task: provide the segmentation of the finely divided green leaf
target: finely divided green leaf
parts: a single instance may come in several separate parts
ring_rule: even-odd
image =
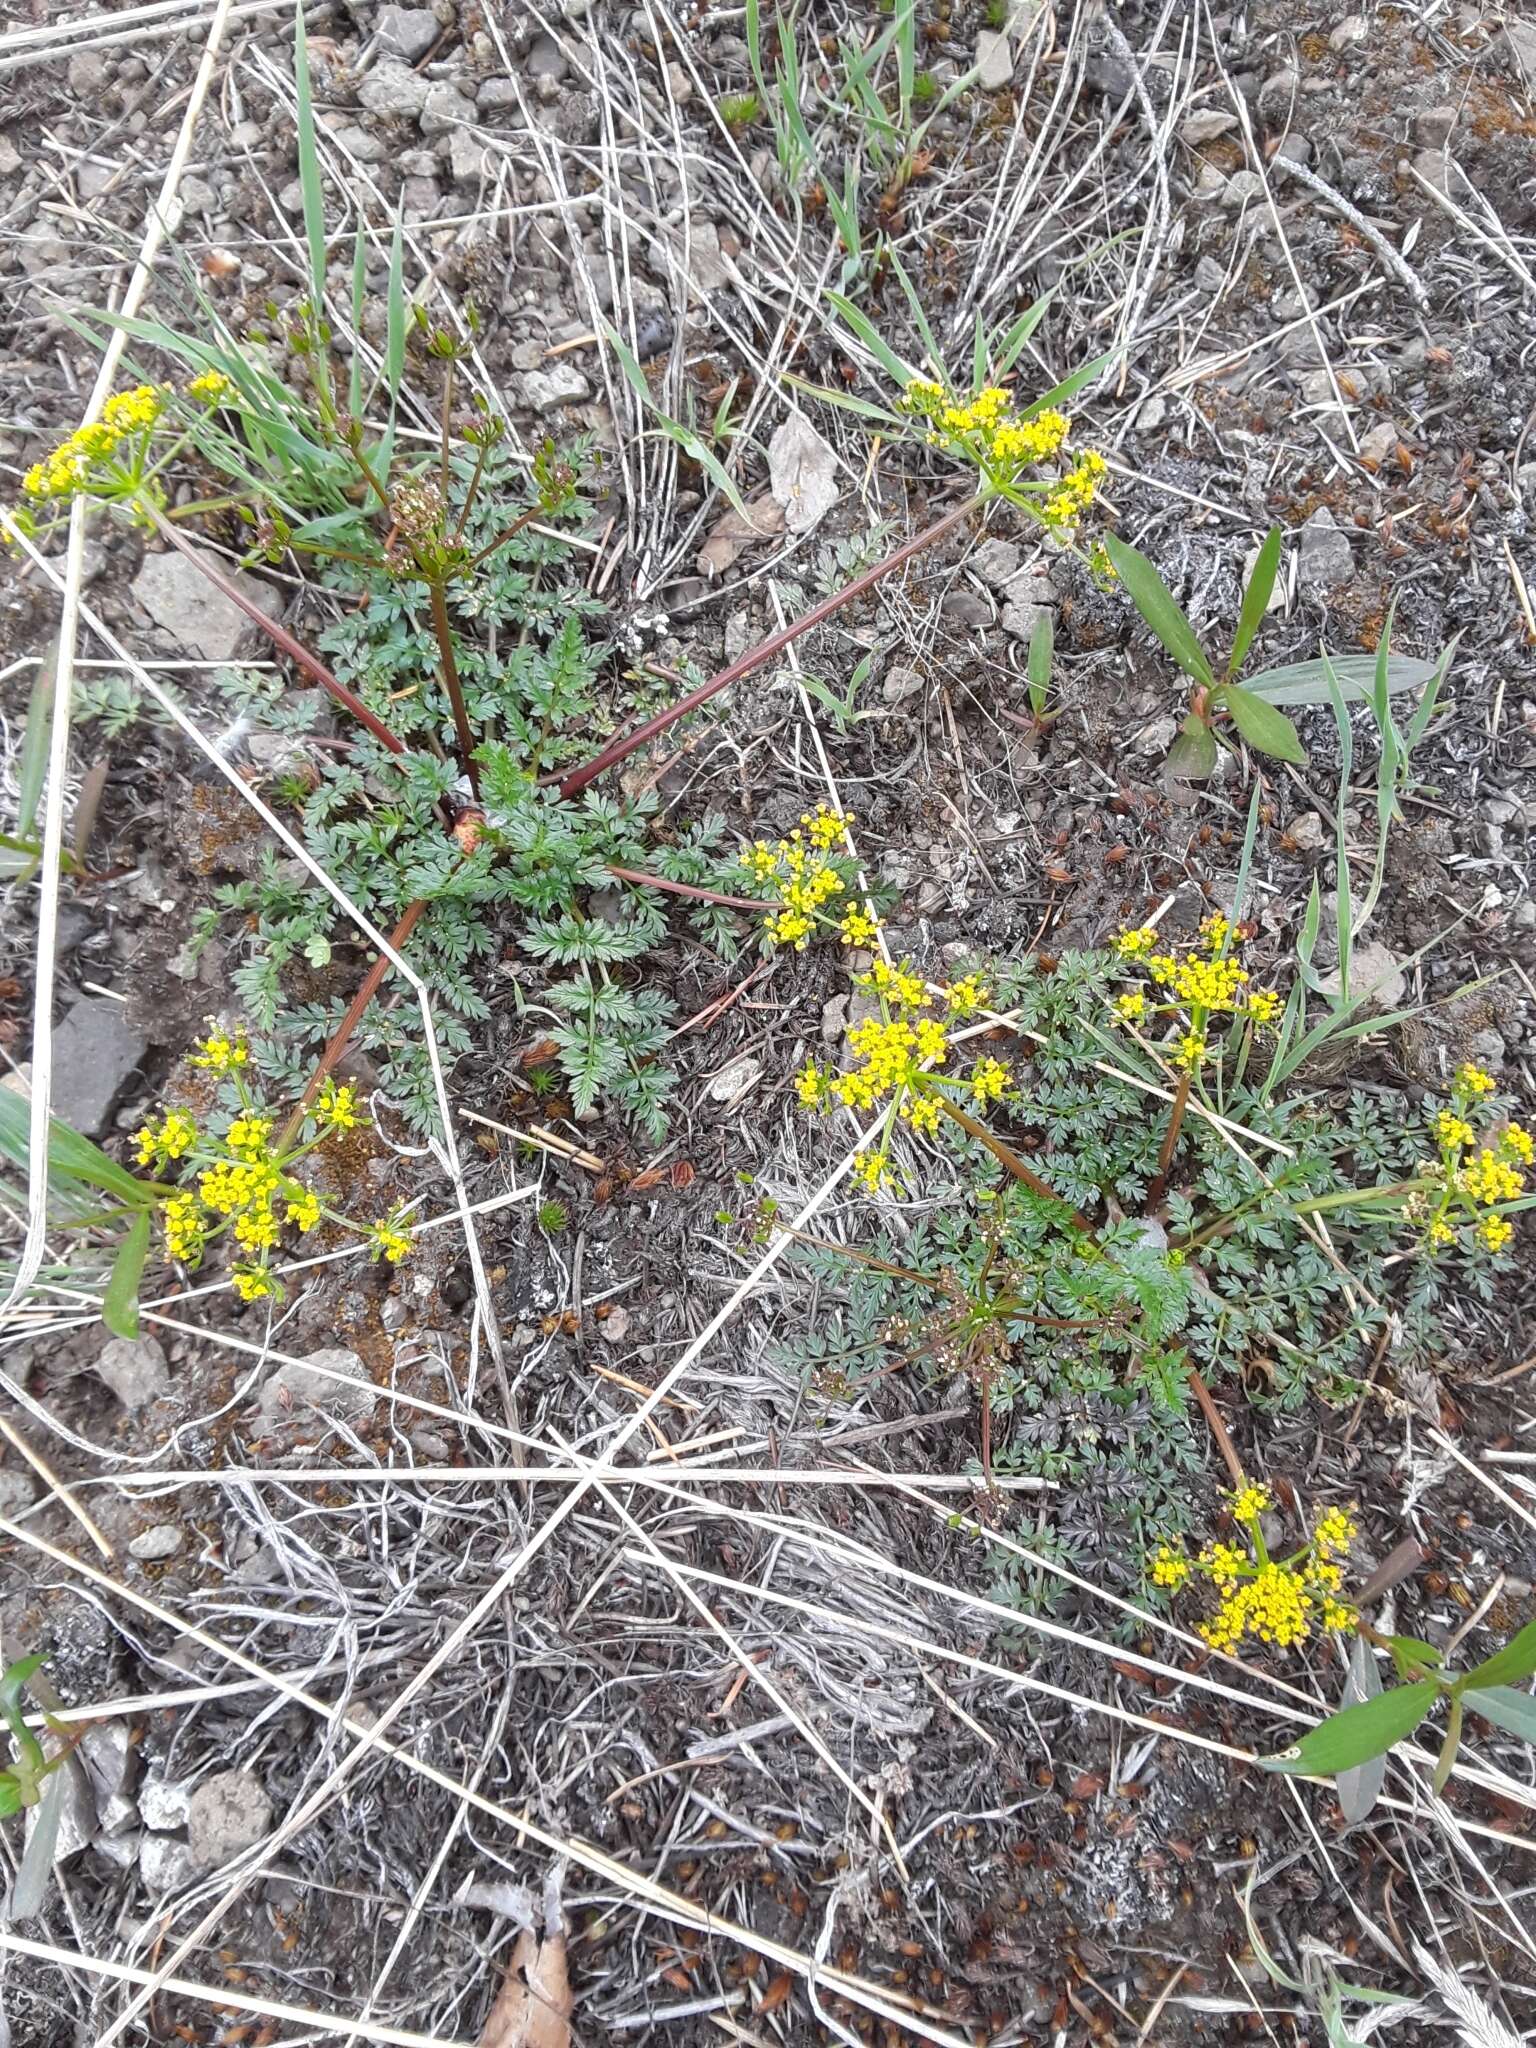
[[[1226,684],[1220,692],[1220,703],[1230,713],[1235,726],[1250,746],[1270,757],[1299,764],[1305,764],[1306,756],[1291,720],[1270,703],[1235,684]]]
[[[1338,1712],[1302,1737],[1293,1747],[1260,1761],[1263,1768],[1289,1775],[1335,1775],[1383,1754],[1415,1729],[1432,1708],[1440,1690],[1433,1680],[1427,1679],[1396,1688]]]
[[[1113,534],[1106,534],[1104,544],[1120,580],[1143,619],[1178,665],[1209,688],[1214,687],[1214,676],[1209,662],[1185,615],[1149,558]]]

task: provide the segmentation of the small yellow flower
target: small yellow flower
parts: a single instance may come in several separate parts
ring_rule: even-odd
[[[970,1087],[976,1103],[981,1106],[1000,1101],[1011,1079],[1008,1068],[1001,1062],[990,1056],[984,1056],[975,1063],[970,1076]]]
[[[1501,1149],[1512,1159],[1526,1165],[1536,1164],[1536,1141],[1530,1132],[1520,1125],[1511,1122],[1504,1130],[1500,1140]]]
[[[1358,1532],[1358,1525],[1354,1517],[1344,1509],[1334,1507],[1326,1510],[1319,1518],[1313,1530],[1313,1543],[1318,1552],[1326,1558],[1346,1552]]]
[[[1442,1217],[1436,1217],[1430,1221],[1426,1231],[1426,1242],[1432,1248],[1441,1248],[1454,1242],[1455,1234],[1453,1227]]]
[[[1274,990],[1254,990],[1249,993],[1246,999],[1247,1014],[1260,1026],[1272,1023],[1282,1008],[1280,995]]]
[[[372,1222],[369,1228],[370,1258],[376,1261],[382,1257],[387,1263],[398,1264],[407,1257],[412,1248],[412,1239],[387,1219]]]
[[[853,1174],[870,1194],[877,1194],[891,1180],[886,1153],[880,1152],[861,1152],[855,1155],[852,1165]]]
[[[275,1291],[272,1278],[265,1268],[259,1267],[245,1268],[237,1267],[232,1274],[232,1284],[241,1301],[250,1302],[273,1295]]]
[[[1272,1497],[1268,1488],[1257,1484],[1247,1483],[1232,1493],[1231,1500],[1231,1512],[1237,1521],[1251,1523],[1272,1506]]]
[[[809,1108],[824,1107],[828,1095],[829,1077],[824,1070],[812,1061],[794,1077],[795,1092],[802,1106]]]
[[[1147,1001],[1144,992],[1139,989],[1123,993],[1115,999],[1115,1010],[1123,1022],[1132,1023],[1142,1020],[1147,1013]]]
[[[361,1120],[356,1089],[349,1085],[338,1085],[327,1076],[316,1105],[317,1114],[332,1130],[344,1132],[357,1128]]]
[[[316,1226],[320,1217],[320,1203],[313,1190],[298,1183],[290,1183],[286,1190],[286,1205],[285,1220],[304,1234]]]
[[[900,1115],[914,1131],[930,1136],[935,1135],[940,1127],[942,1113],[939,1101],[931,1094],[915,1092],[908,1094],[901,1107]]]
[[[989,993],[978,975],[970,974],[951,982],[946,993],[946,1001],[953,1017],[962,1018],[972,1015],[984,1006]]]
[[[241,1115],[231,1122],[225,1141],[229,1149],[238,1158],[254,1164],[265,1156],[266,1142],[272,1130],[272,1120],[255,1115]]]
[[[1157,937],[1156,928],[1149,926],[1124,929],[1115,939],[1115,948],[1121,959],[1144,959],[1150,954]]]
[[[211,368],[190,381],[186,387],[187,395],[202,404],[211,407],[225,402],[234,392],[236,388],[232,379],[220,371]]]
[[[201,1255],[205,1234],[201,1212],[195,1198],[188,1194],[178,1194],[166,1202],[162,1217],[168,1254],[171,1258],[195,1265]]]
[[[1327,1629],[1335,1631],[1347,1631],[1356,1627],[1357,1615],[1353,1608],[1330,1595],[1325,1597],[1322,1604],[1321,1617],[1322,1625]]]
[[[1461,1066],[1455,1078],[1458,1089],[1469,1097],[1485,1097],[1494,1093],[1495,1085],[1493,1077],[1473,1063],[1466,1063]]]
[[[247,1064],[249,1055],[247,1045],[238,1035],[233,1039],[222,1031],[214,1030],[191,1057],[191,1064],[219,1073],[225,1073]]]
[[[1498,1252],[1507,1244],[1513,1235],[1513,1227],[1504,1217],[1491,1213],[1481,1217],[1477,1226],[1477,1235],[1485,1247],[1492,1252]]]
[[[1439,1143],[1448,1151],[1469,1145],[1474,1141],[1474,1130],[1465,1120],[1446,1107],[1437,1112],[1432,1120],[1432,1129]]]
[[[1206,1055],[1207,1043],[1204,1033],[1192,1029],[1180,1037],[1173,1054],[1174,1064],[1183,1068],[1192,1070],[1200,1065]]]
[[[1152,1583],[1177,1591],[1186,1584],[1192,1569],[1190,1561],[1184,1554],[1164,1544],[1158,1550],[1153,1560],[1151,1572]]]
[[[882,926],[863,907],[854,905],[846,911],[838,926],[838,931],[844,943],[853,946],[863,946],[873,944]]]
[[[1212,954],[1220,954],[1234,928],[1226,916],[1219,913],[1212,913],[1201,921],[1200,932]]]

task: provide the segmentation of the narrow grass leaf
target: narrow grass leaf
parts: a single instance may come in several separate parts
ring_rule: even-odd
[[[1151,561],[1141,552],[1112,534],[1104,535],[1104,544],[1119,579],[1145,623],[1180,667],[1211,689],[1214,685],[1214,676],[1209,662],[1187,618]]]
[[[6,1918],[18,1921],[34,1917],[45,1906],[62,1816],[66,1769],[60,1768],[47,1780],[25,1848],[8,1904]]]
[[[102,1319],[115,1337],[136,1338],[140,1325],[138,1298],[151,1235],[151,1213],[142,1208],[134,1217],[116,1256],[103,1298]]]
[[[915,324],[922,339],[928,359],[943,376],[943,359],[919,296],[895,249],[891,246],[886,253],[905,296]]]
[[[24,733],[17,766],[17,800],[16,833],[23,841],[31,837],[46,776],[58,643],[56,635],[40,661],[29,700]]]
[[[1294,706],[1325,703],[1328,699],[1327,669],[1322,657],[1272,668],[1249,677],[1246,688],[1274,704]],[[1369,701],[1377,667],[1374,656],[1347,655],[1333,658],[1334,677],[1346,702]],[[1435,675],[1435,664],[1414,657],[1392,656],[1388,666],[1388,686],[1393,695],[1422,687]]]
[[[1271,527],[1261,547],[1245,589],[1239,620],[1227,666],[1228,677],[1236,676],[1266,612],[1274,587],[1282,552],[1282,536],[1279,527]]]
[[[326,275],[326,245],[324,199],[314,115],[304,7],[301,3],[295,15],[295,55],[296,123],[299,175],[308,254],[314,323],[318,326],[322,318]]]
[[[1114,357],[1115,351],[1109,351],[1079,367],[1051,389],[1021,410],[1018,417],[1025,422],[1032,419],[1043,410],[1065,406],[1109,365]]]
[[[872,322],[841,292],[829,292],[824,295],[838,313],[843,323],[880,365],[890,379],[903,389],[918,373],[892,350]]]
[[[1461,1695],[1465,1708],[1507,1732],[1513,1734],[1536,1747],[1536,1696],[1509,1684],[1470,1688]]]
[[[1536,1620],[1524,1625],[1512,1639],[1492,1656],[1466,1674],[1463,1683],[1477,1689],[1511,1685],[1536,1673]]]
[[[1387,1766],[1385,1754],[1340,1771],[1337,1775],[1336,1788],[1340,1809],[1347,1823],[1356,1824],[1366,1819],[1374,1808],[1384,1784]],[[1382,1690],[1379,1669],[1370,1646],[1357,1634],[1352,1641],[1341,1701],[1345,1707],[1379,1697]]]

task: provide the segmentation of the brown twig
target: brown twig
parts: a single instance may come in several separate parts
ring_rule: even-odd
[[[960,524],[987,500],[979,493],[955,507],[894,552],[743,655],[670,708],[654,715],[626,736],[615,739],[596,757],[561,776],[553,775],[545,779],[558,782],[563,798],[577,794],[598,776],[643,747],[677,721],[774,658],[790,644],[860,596]]]
[[[614,864],[608,864],[607,872],[622,881],[728,907],[759,912],[771,911],[779,907],[774,901],[738,897]]]
[[[335,1068],[392,962],[382,952],[373,963],[336,1031],[328,1043],[299,1103],[283,1128],[276,1142],[275,1153],[280,1157],[294,1143],[309,1108],[317,1097],[326,1078]],[[389,943],[392,951],[399,952],[427,906],[424,898],[411,902],[390,936]]]
[[[139,501],[158,532],[192,563],[208,581],[252,620],[296,665],[364,725],[390,751],[398,755],[407,752],[403,743],[371,710],[285,628],[253,602],[231,579],[168,522],[156,507],[144,500]]]

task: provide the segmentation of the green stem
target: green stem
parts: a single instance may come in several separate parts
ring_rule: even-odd
[[[468,779],[472,793],[478,802],[480,794],[478,771],[473,758],[474,742],[455,658],[452,629],[447,609],[445,584],[434,578],[428,585],[433,623],[441,661],[443,680],[452,707],[460,765]]]

